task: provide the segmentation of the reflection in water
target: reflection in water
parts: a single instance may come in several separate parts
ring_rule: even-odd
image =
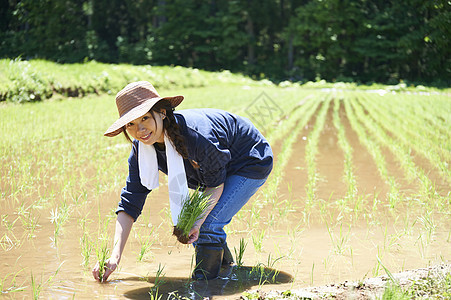
[[[158,288],[158,295],[162,295],[162,299],[203,299],[208,298],[212,300],[214,296],[231,295],[240,293],[252,287],[267,284],[279,284],[292,282],[293,278],[290,274],[280,271],[262,266],[252,267],[238,267],[237,266],[224,268],[221,272],[219,278],[207,281],[193,281],[187,278],[163,277],[164,283]],[[148,288],[141,288],[125,292],[124,296],[129,299],[149,299],[152,286]],[[132,278],[124,278],[123,281],[131,281],[138,280],[142,281],[142,278],[130,277]],[[155,283],[155,277],[147,277],[146,281],[150,283]]]

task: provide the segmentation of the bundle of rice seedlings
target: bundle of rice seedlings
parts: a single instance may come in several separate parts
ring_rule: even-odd
[[[195,190],[182,201],[182,207],[181,211],[179,215],[178,222],[176,226],[174,226],[173,234],[177,237],[178,241],[184,244],[188,243],[189,237],[189,233],[195,222],[199,220],[208,207],[209,203],[208,201],[210,196],[205,194],[200,191],[200,187]]]

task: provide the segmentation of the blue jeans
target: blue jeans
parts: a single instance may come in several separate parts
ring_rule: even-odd
[[[230,223],[233,217],[248,201],[265,182],[267,179],[252,179],[236,175],[232,175],[226,178],[222,195],[213,209],[209,214],[200,229],[199,237],[195,244],[214,243],[224,244],[226,241],[226,234],[223,227]]]

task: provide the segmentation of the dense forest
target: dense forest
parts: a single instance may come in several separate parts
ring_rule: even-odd
[[[234,1],[216,0],[6,0],[0,3],[0,58],[41,58],[63,63],[70,63],[94,60],[102,62],[161,65],[178,65],[211,70],[229,70],[251,75],[255,78],[302,81],[322,79],[330,81],[351,81],[365,83],[397,83],[401,81],[449,87],[451,75],[451,2],[446,0],[241,0]]]

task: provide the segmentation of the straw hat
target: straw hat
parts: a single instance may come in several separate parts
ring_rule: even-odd
[[[118,92],[116,96],[116,103],[119,114],[119,119],[112,124],[103,135],[111,137],[115,136],[123,131],[123,126],[146,113],[159,101],[163,99],[167,100],[171,103],[172,107],[176,107],[183,101],[184,97],[182,96],[164,97],[160,97],[153,85],[145,80],[128,84],[125,88]]]

